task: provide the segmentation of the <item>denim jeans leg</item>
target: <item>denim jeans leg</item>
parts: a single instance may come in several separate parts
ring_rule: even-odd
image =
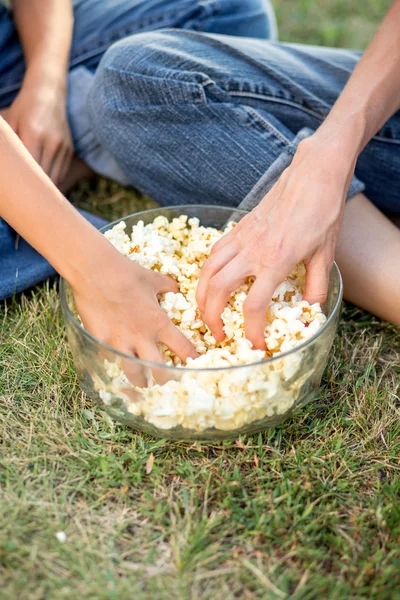
[[[270,0],[109,0],[101,2],[97,0],[75,0],[73,4],[75,24],[71,50],[67,105],[69,121],[76,152],[98,173],[111,177],[122,183],[127,181],[107,152],[98,145],[92,133],[86,110],[86,97],[96,69],[104,53],[114,42],[138,33],[170,27],[198,31],[206,31],[230,35],[275,39],[277,34],[276,21]],[[15,98],[21,86],[25,69],[23,51],[10,12],[0,3],[0,108],[9,106]]]
[[[74,16],[74,29],[70,59],[70,70],[83,65],[92,72],[96,69],[104,53],[114,42],[136,33],[170,27],[212,32],[222,34],[270,39],[276,39],[277,35],[276,21],[270,0],[79,0],[73,0]],[[0,108],[9,106],[21,87],[25,70],[24,55],[11,13],[0,1]]]
[[[314,130],[322,123],[352,72],[360,56],[358,52],[306,46],[273,43],[268,41],[168,30],[134,37],[118,43],[106,53],[98,69],[89,97],[89,107],[94,130],[101,144],[108,148],[132,184],[163,204],[208,202],[237,206],[278,158],[292,148],[296,134],[305,127]],[[400,115],[396,114],[371,141],[360,157],[349,194],[364,190],[381,210],[400,212],[400,192],[397,184],[400,168]]]
[[[275,39],[277,34],[276,22],[270,0],[117,0],[100,3],[96,0],[78,0],[75,4],[76,25],[71,56],[71,67],[69,83],[68,114],[75,147],[78,154],[96,173],[107,176],[123,184],[128,184],[129,180],[124,174],[104,147],[100,145],[94,135],[88,116],[86,101],[93,79],[93,75],[104,52],[116,41],[143,32],[169,28],[220,33],[225,35],[244,36],[263,39]]]
[[[305,127],[315,128],[322,120],[323,105],[307,108],[305,100],[312,92],[302,85],[302,63],[300,57],[293,58],[293,49],[259,40],[238,39],[169,30],[128,39],[114,46],[105,56],[98,70],[89,100],[94,129],[102,144],[106,144],[133,184],[163,204],[210,202],[236,207],[276,160],[292,146],[297,132]],[[275,105],[285,106],[285,113],[276,114]],[[257,52],[268,60],[256,60]],[[358,181],[353,190],[364,189]],[[291,118],[297,111],[302,118]],[[285,72],[288,84],[284,84]]]

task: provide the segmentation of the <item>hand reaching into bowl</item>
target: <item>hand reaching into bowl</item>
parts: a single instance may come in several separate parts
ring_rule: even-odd
[[[0,116],[0,161],[2,165],[2,176],[0,180],[0,216],[49,261],[60,274],[69,282],[73,290],[80,315],[87,330],[103,342],[128,355],[136,355],[145,360],[161,363],[162,359],[156,345],[163,342],[185,362],[188,357],[196,358],[197,354],[190,343],[161,309],[157,300],[157,294],[168,291],[177,291],[177,284],[170,278],[145,269],[123,256],[87,221],[71,206],[41,169],[6,122]]]
[[[265,313],[275,287],[287,276],[296,263],[304,261],[307,270],[305,296],[309,302],[323,302],[326,296],[329,275],[340,230],[345,199],[358,156],[370,139],[399,108],[400,63],[399,45],[400,0],[394,0],[372,41],[364,53],[331,110],[315,134],[301,142],[291,164],[256,209],[222,240],[216,244],[208,263],[204,267],[197,294],[198,304],[205,320],[218,340],[224,339],[220,315],[231,292],[249,275],[257,277],[244,306],[246,334],[256,347],[264,347],[263,333]]]
[[[194,359],[198,356],[192,345],[161,308],[156,295],[170,291],[177,293],[179,291],[177,283],[169,277],[144,268],[121,255],[104,239],[107,247],[102,243],[102,251],[91,271],[73,281],[74,277],[70,280],[78,312],[86,329],[96,337],[124,354],[137,356],[142,359],[156,363],[163,363],[157,344],[163,343],[179,356],[184,363],[189,357]]]
[[[301,142],[291,165],[257,207],[245,217],[226,235],[214,245],[211,255],[204,265],[197,291],[197,301],[204,320],[218,341],[224,340],[221,315],[227,303],[230,293],[237,289],[248,276],[255,276],[255,281],[244,304],[244,311],[246,336],[256,348],[263,349],[265,345],[264,334],[266,312],[274,290],[290,273],[299,262],[304,261],[306,269],[305,299],[312,303],[325,301],[328,290],[329,278],[340,228],[346,194],[355,162],[344,165],[341,160],[333,160],[334,148],[323,153],[318,140],[310,139]],[[312,165],[313,175],[309,176]]]

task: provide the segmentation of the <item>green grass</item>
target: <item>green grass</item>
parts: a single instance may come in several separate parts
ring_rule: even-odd
[[[400,331],[352,307],[346,307],[318,402],[304,409],[283,427],[235,443],[181,444],[151,439],[111,422],[79,389],[69,355],[55,286],[47,284],[0,307],[0,598],[29,600],[82,598],[97,600],[115,599],[162,600],[171,596],[178,599],[361,599],[400,600]],[[380,2],[304,1],[285,0],[278,3],[282,38],[363,47],[387,4]],[[82,186],[71,195],[84,206],[112,218],[151,203],[104,180],[89,186]],[[155,460],[152,472],[146,475],[146,462],[153,453]],[[68,540],[62,544],[54,534],[64,531]]]
[[[364,49],[375,32],[380,21],[385,12],[391,4],[390,0],[318,0],[272,0],[275,7],[279,25],[280,40],[285,41],[301,41],[306,43],[360,49]]]

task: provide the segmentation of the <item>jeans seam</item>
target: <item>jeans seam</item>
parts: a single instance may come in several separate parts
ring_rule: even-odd
[[[207,100],[205,92],[204,87],[214,84],[214,83],[211,79],[207,77],[205,81],[201,82],[193,81],[189,81],[181,79],[175,77],[165,78],[165,80],[173,82],[179,84],[184,84],[189,86],[193,86],[199,94],[201,100],[200,104],[207,104]],[[122,74],[129,77],[132,77],[132,71],[127,71],[121,68],[116,69],[108,64],[107,70],[114,73],[118,75]],[[163,81],[163,79],[157,76],[152,76],[144,74],[140,74],[140,76],[148,80],[159,81]],[[173,105],[183,105],[191,103],[190,99],[184,102],[179,102]],[[167,106],[163,103],[159,105],[156,104],[155,107],[160,106]]]
[[[313,110],[305,107],[299,103],[295,102],[295,101],[277,97],[272,95],[267,95],[258,93],[235,91],[227,90],[231,96],[246,97],[257,99],[261,99],[266,101],[285,105],[296,108],[322,121],[325,117]],[[383,143],[387,143],[395,145],[400,145],[400,139],[384,137],[377,134],[370,139]]]
[[[213,83],[214,82],[210,81],[203,84],[198,84],[200,87],[200,94],[202,99],[202,103],[205,104],[207,104],[207,98],[206,94],[205,89],[204,89],[206,85],[209,85]]]
[[[287,138],[267,121],[254,109],[250,107],[244,107],[247,113],[249,113],[262,124],[281,141],[287,146],[292,142]]]
[[[235,91],[229,91],[228,89],[228,93],[233,96],[254,98],[255,99],[260,99],[290,106],[301,110],[304,112],[321,120],[325,118],[324,116],[311,109],[305,107],[301,104],[297,102],[283,98],[279,98],[275,96],[258,93]]]

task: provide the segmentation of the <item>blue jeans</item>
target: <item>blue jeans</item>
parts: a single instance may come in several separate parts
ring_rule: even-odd
[[[326,116],[352,72],[360,56],[359,52],[302,45],[282,44],[270,41],[170,30],[130,37],[112,47],[105,55],[96,73],[89,95],[89,106],[93,128],[100,143],[110,151],[133,185],[162,204],[203,203],[237,206],[244,201],[244,206],[251,209],[290,162],[299,139],[316,129]],[[385,124],[360,155],[348,195],[363,191],[382,211],[400,214],[400,112]]]
[[[264,38],[276,36],[276,23],[268,0],[75,0],[74,5],[75,26],[71,54],[67,106],[69,121],[76,152],[97,172],[110,177],[122,183],[128,183],[130,179],[105,145],[100,144],[95,135],[88,115],[87,98],[99,63],[106,50],[116,42],[128,36],[134,39],[139,32],[157,30],[163,27],[172,27],[190,30],[215,32],[234,35]],[[50,265],[22,240],[18,240],[17,234],[0,218],[0,299],[13,295],[54,274]],[[21,86],[25,69],[22,49],[10,12],[0,4],[0,109],[9,106],[16,96]],[[84,214],[96,227],[105,224],[103,220]]]

